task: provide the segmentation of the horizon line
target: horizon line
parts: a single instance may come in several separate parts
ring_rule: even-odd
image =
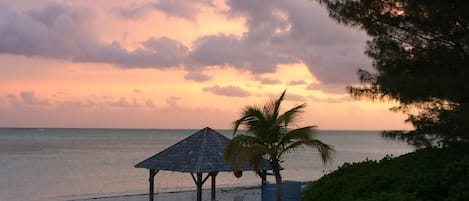
[[[11,127],[5,126],[7,127],[0,126],[0,129],[87,129],[118,130],[199,130],[204,128],[141,128],[119,127]],[[378,130],[374,129],[317,129],[315,130],[322,131],[378,131],[393,130],[397,130],[395,129],[382,129]],[[215,130],[233,130],[235,129],[229,128],[215,128],[208,126],[203,127],[207,127],[211,128]]]

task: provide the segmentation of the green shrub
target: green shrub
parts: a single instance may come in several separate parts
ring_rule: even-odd
[[[449,148],[428,148],[394,158],[386,157],[379,161],[372,161],[368,160],[358,163],[346,163],[333,172],[324,176],[320,179],[311,183],[303,193],[303,201],[469,201],[469,147],[460,145]]]

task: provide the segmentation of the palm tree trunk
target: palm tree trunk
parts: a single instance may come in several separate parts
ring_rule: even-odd
[[[283,192],[282,179],[280,172],[280,167],[278,159],[276,159],[272,161],[272,169],[275,176],[276,184],[276,193],[277,201],[282,201],[284,200],[283,196]]]

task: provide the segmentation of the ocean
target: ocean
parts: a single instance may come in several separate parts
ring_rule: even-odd
[[[0,201],[63,201],[75,199],[110,196],[148,193],[148,170],[134,168],[135,164],[153,155],[192,134],[198,130],[131,129],[24,129],[2,128],[0,132]],[[332,163],[323,165],[317,152],[311,149],[300,150],[285,157],[282,174],[285,180],[308,181],[317,179],[347,162],[359,162],[367,159],[376,160],[388,155],[398,156],[415,150],[406,144],[383,139],[378,131],[320,131],[315,135],[322,141],[333,146],[336,151]],[[192,190],[195,186],[190,175],[186,173],[160,171],[155,178],[156,184],[155,191],[160,192]],[[217,177],[217,187],[231,187],[260,185],[260,179],[256,177],[254,173],[246,172],[239,180],[230,173],[219,173]],[[216,130],[231,138],[232,130]],[[204,187],[209,188],[208,182]],[[273,182],[273,178],[268,179]]]

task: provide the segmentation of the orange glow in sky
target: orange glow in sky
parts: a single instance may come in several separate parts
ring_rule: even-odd
[[[286,88],[287,92],[284,109],[304,102],[308,105],[300,125],[316,125],[321,129],[381,130],[386,129],[410,129],[409,125],[403,123],[405,116],[388,110],[394,103],[375,103],[353,100],[345,91],[345,86],[358,83],[355,73],[358,68],[371,68],[371,63],[364,54],[366,35],[360,31],[341,26],[327,17],[327,10],[311,1],[274,2],[261,8],[252,8],[260,5],[243,5],[227,1],[195,1],[186,5],[160,4],[169,1],[135,0],[115,1],[97,0],[92,7],[88,1],[38,1],[34,4],[23,1],[15,2],[0,0],[0,4],[8,5],[0,9],[0,33],[5,33],[0,40],[0,127],[83,127],[124,128],[201,128],[207,126],[215,128],[230,128],[244,106],[251,104],[260,104],[271,98],[276,98]]]

